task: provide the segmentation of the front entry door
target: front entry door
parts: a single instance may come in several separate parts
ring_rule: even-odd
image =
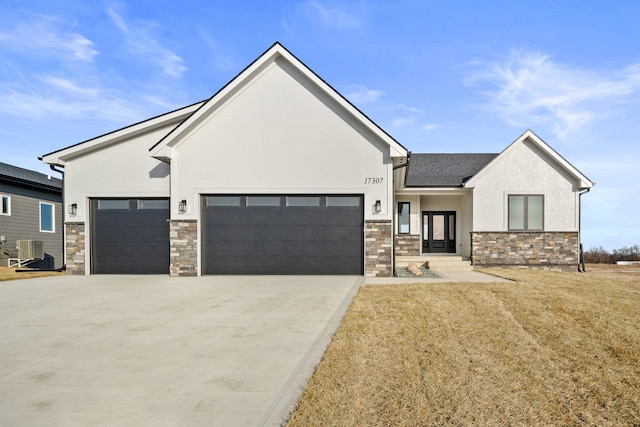
[[[456,243],[455,239],[456,233],[456,217],[455,212],[450,211],[440,212],[431,211],[427,212],[423,212],[423,230],[422,253],[456,253]]]

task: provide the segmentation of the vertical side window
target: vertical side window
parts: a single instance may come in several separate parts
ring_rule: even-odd
[[[508,216],[509,214],[508,226],[509,230],[525,230],[524,211],[524,196],[510,195],[508,201]]]
[[[40,202],[40,232],[55,232],[55,212],[54,205],[49,203]]]
[[[410,202],[398,202],[398,234],[406,234],[410,233]]]
[[[532,230],[543,230],[543,195],[533,195],[527,197],[527,216],[528,220],[527,225],[527,229]]]
[[[10,196],[6,195],[0,195],[0,214],[3,215],[11,215],[11,200]]]

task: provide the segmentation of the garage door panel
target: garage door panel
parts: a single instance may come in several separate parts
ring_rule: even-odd
[[[290,226],[280,225],[282,226],[249,226],[245,227],[231,226],[226,226],[220,227],[208,237],[213,240],[236,241],[272,241],[276,240],[287,241],[342,241],[349,238],[349,235],[354,235],[360,232],[360,227],[334,226],[335,227],[325,226],[300,225]]]
[[[217,270],[213,273],[207,274],[221,274],[240,275],[247,274],[258,275],[262,274],[269,275],[275,274],[290,275],[358,275],[353,270],[353,265],[363,261],[358,257],[341,257],[337,256],[332,259],[327,258],[321,259],[311,259],[305,256],[285,257],[265,257],[257,258],[251,262],[242,262],[236,257],[222,257],[218,259],[216,264]],[[274,266],[281,266],[286,268],[281,271],[274,273]],[[330,272],[326,271],[330,267]]]
[[[332,255],[339,256],[349,256],[358,251],[359,247],[358,243],[341,241],[331,242],[331,254],[325,253],[328,242],[295,242],[280,240],[281,241],[261,242],[245,241],[233,242],[229,242],[224,245],[215,246],[208,251],[208,254],[216,257],[229,256],[243,257],[253,261],[257,258],[262,258],[268,256],[278,256],[285,257],[302,256],[314,258],[318,256],[327,257]],[[276,255],[267,255],[269,254],[278,254]]]
[[[205,274],[363,274],[363,217],[362,196],[350,196],[350,202],[356,201],[359,206],[328,206],[328,196],[312,196],[292,199],[284,194],[276,197],[268,196],[258,202],[280,200],[280,206],[249,206],[252,196],[239,196],[240,206],[217,206],[218,200],[211,201],[205,197],[203,219],[203,265]],[[317,203],[317,206],[291,206],[287,203]],[[341,196],[331,196],[335,201],[342,202]]]
[[[169,217],[169,206],[168,199],[96,199],[91,201],[91,271],[95,274],[166,274],[169,270],[169,227],[167,221]]]

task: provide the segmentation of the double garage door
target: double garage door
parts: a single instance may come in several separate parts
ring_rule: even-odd
[[[326,274],[363,275],[364,266],[363,211],[363,195],[211,195],[202,197],[201,228],[202,252],[202,268],[204,274],[268,274],[299,275]],[[130,199],[92,201],[93,224],[92,233],[92,272],[100,274],[108,273],[129,274],[166,274],[169,269],[169,236],[167,220],[169,216],[168,200]]]

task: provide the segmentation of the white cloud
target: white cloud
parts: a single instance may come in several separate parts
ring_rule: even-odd
[[[188,68],[183,63],[183,59],[177,54],[170,49],[162,45],[160,41],[154,36],[156,25],[152,23],[144,21],[136,21],[134,26],[128,25],[124,18],[113,9],[108,9],[107,12],[111,20],[124,36],[125,46],[129,52],[137,57],[142,57],[146,60],[159,66],[163,73],[168,76],[179,79]]]
[[[421,126],[422,129],[427,131],[431,131],[439,128],[440,126],[439,124],[433,123],[429,123]]]
[[[342,9],[326,6],[317,1],[309,1],[303,5],[313,11],[315,15],[323,25],[329,28],[345,30],[352,29],[360,29],[362,25],[361,21],[355,13],[348,13]]]
[[[351,85],[347,87],[348,92],[345,96],[348,100],[356,105],[363,105],[377,102],[384,93],[383,91],[375,89],[370,89],[360,85]]]
[[[66,119],[70,120],[98,118],[123,123],[127,123],[150,115],[149,111],[133,96],[131,100],[115,93],[101,93],[97,96],[81,96],[71,97],[64,93],[52,93],[45,96],[38,90],[27,91],[4,90],[0,92],[0,113],[35,119]],[[75,86],[72,82],[69,86]]]
[[[414,113],[424,113],[424,111],[420,109],[402,104],[398,104],[397,108],[403,110]]]
[[[614,112],[614,107],[628,101],[631,96],[640,92],[640,64],[634,64],[622,70],[603,71],[587,70],[554,62],[549,55],[538,52],[527,52],[513,51],[501,61],[486,63],[476,63],[477,68],[466,77],[465,83],[470,86],[478,87],[489,99],[489,110],[496,113],[512,126],[525,127],[543,123],[551,126],[555,135],[561,139],[567,134],[584,128],[595,121]]]
[[[397,118],[392,121],[392,126],[395,128],[403,127],[411,125],[416,121],[412,118],[408,118],[404,117],[405,118]]]
[[[141,90],[115,89],[96,79],[92,87],[79,80],[45,74],[35,75],[33,80],[24,82],[20,85],[0,83],[0,113],[8,115],[40,120],[91,120],[96,119],[121,123],[128,123],[158,114],[158,109],[169,111],[180,106],[168,101],[157,93],[149,94]],[[88,81],[93,79],[89,76],[84,76]]]
[[[8,49],[48,56],[55,56],[63,60],[70,60],[86,62],[91,62],[98,52],[94,47],[94,43],[83,35],[75,32],[64,31],[62,22],[53,18],[45,17],[40,18],[27,22],[18,22],[10,31],[0,31],[0,42],[4,45],[4,49]]]
[[[39,76],[39,78],[42,82],[57,88],[63,90],[72,95],[89,96],[94,97],[99,95],[99,91],[94,88],[83,87],[79,84],[70,80],[52,76],[50,75]]]
[[[107,11],[107,12],[109,16],[112,21],[120,31],[124,33],[128,33],[129,32],[129,28],[128,26],[122,17],[116,12],[112,9],[110,7]]]

